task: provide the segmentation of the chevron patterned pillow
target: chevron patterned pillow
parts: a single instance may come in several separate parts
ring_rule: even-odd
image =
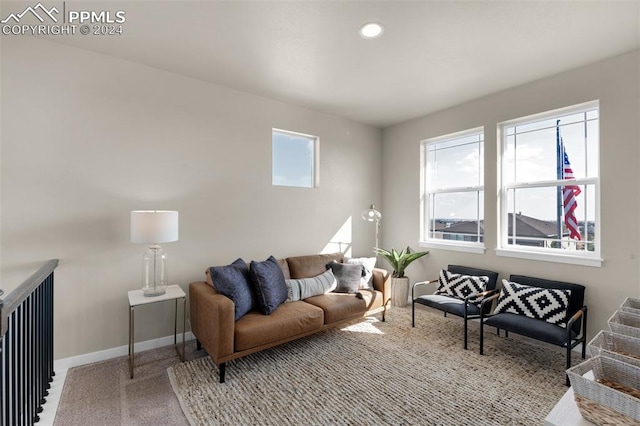
[[[501,292],[494,313],[512,313],[526,316],[531,318],[543,320],[552,324],[558,325],[562,327],[566,327],[566,319],[571,291],[563,289],[552,289],[529,286],[507,281],[503,279]]]
[[[475,276],[456,274],[444,269],[440,271],[439,280],[439,284],[435,294],[444,295],[461,299],[463,299],[471,294],[478,293],[485,291],[489,278],[486,276]],[[481,302],[482,297],[470,299],[469,302],[477,305]]]

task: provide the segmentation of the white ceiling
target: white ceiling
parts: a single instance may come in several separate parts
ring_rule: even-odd
[[[117,57],[232,88],[280,100],[383,127],[579,66],[640,48],[640,1],[580,1],[442,1],[398,2],[351,1],[207,2],[177,1],[67,2],[67,8],[82,6],[91,10],[125,10],[126,16],[123,36],[53,36],[52,40]],[[358,35],[359,26],[372,20],[385,25],[384,36],[366,41]]]

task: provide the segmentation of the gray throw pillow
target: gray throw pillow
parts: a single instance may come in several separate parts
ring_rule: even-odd
[[[264,315],[270,315],[280,304],[284,303],[288,296],[288,292],[283,273],[277,260],[272,255],[265,261],[261,262],[251,261],[250,268],[250,272],[251,282],[257,307]]]
[[[327,269],[331,269],[337,281],[337,286],[334,292],[339,293],[358,293],[361,278],[365,275],[365,269],[362,265],[337,263],[338,262],[331,262],[326,265]]]
[[[233,301],[235,306],[235,320],[237,320],[253,309],[254,302],[251,288],[249,282],[249,270],[243,259],[239,258],[230,265],[213,267],[209,267],[209,272],[213,285],[217,292],[227,297]]]

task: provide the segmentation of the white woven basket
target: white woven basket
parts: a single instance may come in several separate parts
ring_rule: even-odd
[[[640,339],[621,334],[611,332],[602,329],[588,344],[589,352],[593,358],[598,355],[606,356],[640,367]]]
[[[627,297],[620,306],[620,310],[626,312],[631,313],[636,315],[640,315],[640,299]]]
[[[617,333],[622,334],[636,338],[640,338],[640,315],[618,310],[608,319],[608,324],[611,331]]]
[[[567,370],[574,392],[574,396],[579,409],[584,418],[598,425],[637,425],[640,421],[640,399],[613,388],[597,382],[597,380],[604,379],[622,386],[637,389],[640,383],[640,368],[608,357],[597,356]],[[588,379],[582,375],[592,370],[595,379]]]

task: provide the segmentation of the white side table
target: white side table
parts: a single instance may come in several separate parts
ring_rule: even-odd
[[[130,378],[134,377],[134,321],[135,308],[138,306],[167,301],[174,300],[175,304],[174,313],[174,345],[181,361],[185,361],[185,337],[186,315],[186,293],[177,285],[171,285],[166,287],[166,293],[162,295],[149,297],[144,295],[142,290],[133,290],[128,292],[128,296],[130,308],[129,319],[129,356]],[[177,319],[178,299],[182,299],[183,305],[182,349],[181,353],[177,344]]]

